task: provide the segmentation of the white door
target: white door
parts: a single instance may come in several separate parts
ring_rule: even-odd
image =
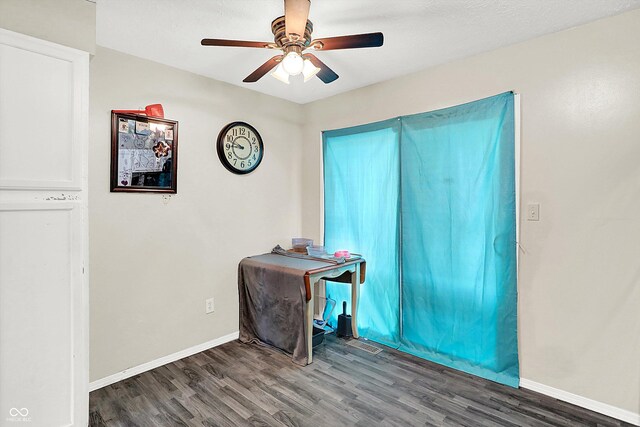
[[[0,29],[0,425],[59,426],[86,426],[88,422],[88,360],[87,181],[88,53]]]

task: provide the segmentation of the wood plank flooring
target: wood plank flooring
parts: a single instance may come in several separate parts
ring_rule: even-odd
[[[234,341],[97,390],[90,394],[90,426],[208,426],[510,426],[629,426],[622,422],[528,390],[510,388],[432,363],[386,347],[376,356],[350,346],[334,336],[327,336],[327,341],[314,350],[314,364],[304,367],[293,364],[288,356],[268,348]]]

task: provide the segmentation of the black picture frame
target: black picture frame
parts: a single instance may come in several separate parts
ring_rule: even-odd
[[[178,131],[178,122],[173,120],[111,111],[111,167],[110,192],[128,192],[177,193]]]

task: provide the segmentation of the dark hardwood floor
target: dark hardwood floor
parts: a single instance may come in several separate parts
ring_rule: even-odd
[[[457,371],[384,347],[384,351],[375,356],[345,344],[343,340],[328,335],[326,342],[315,349],[313,365],[303,367],[293,364],[288,356],[268,348],[231,342],[97,390],[90,394],[90,426],[231,426],[255,425],[262,426],[418,426],[620,426],[629,424],[523,389],[513,389]]]

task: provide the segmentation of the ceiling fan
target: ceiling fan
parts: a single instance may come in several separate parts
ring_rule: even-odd
[[[336,73],[313,54],[309,51],[319,51],[373,47],[383,46],[383,34],[379,32],[317,39],[312,39],[313,25],[308,19],[310,4],[310,0],[284,0],[285,15],[277,18],[271,23],[271,29],[274,36],[274,42],[263,42],[202,38],[201,45],[208,46],[247,47],[279,50],[283,52],[271,58],[244,79],[245,83],[256,82],[275,67],[272,76],[285,83],[289,84],[289,76],[293,76],[303,73],[305,83],[315,75],[326,84],[332,82],[339,77]]]

